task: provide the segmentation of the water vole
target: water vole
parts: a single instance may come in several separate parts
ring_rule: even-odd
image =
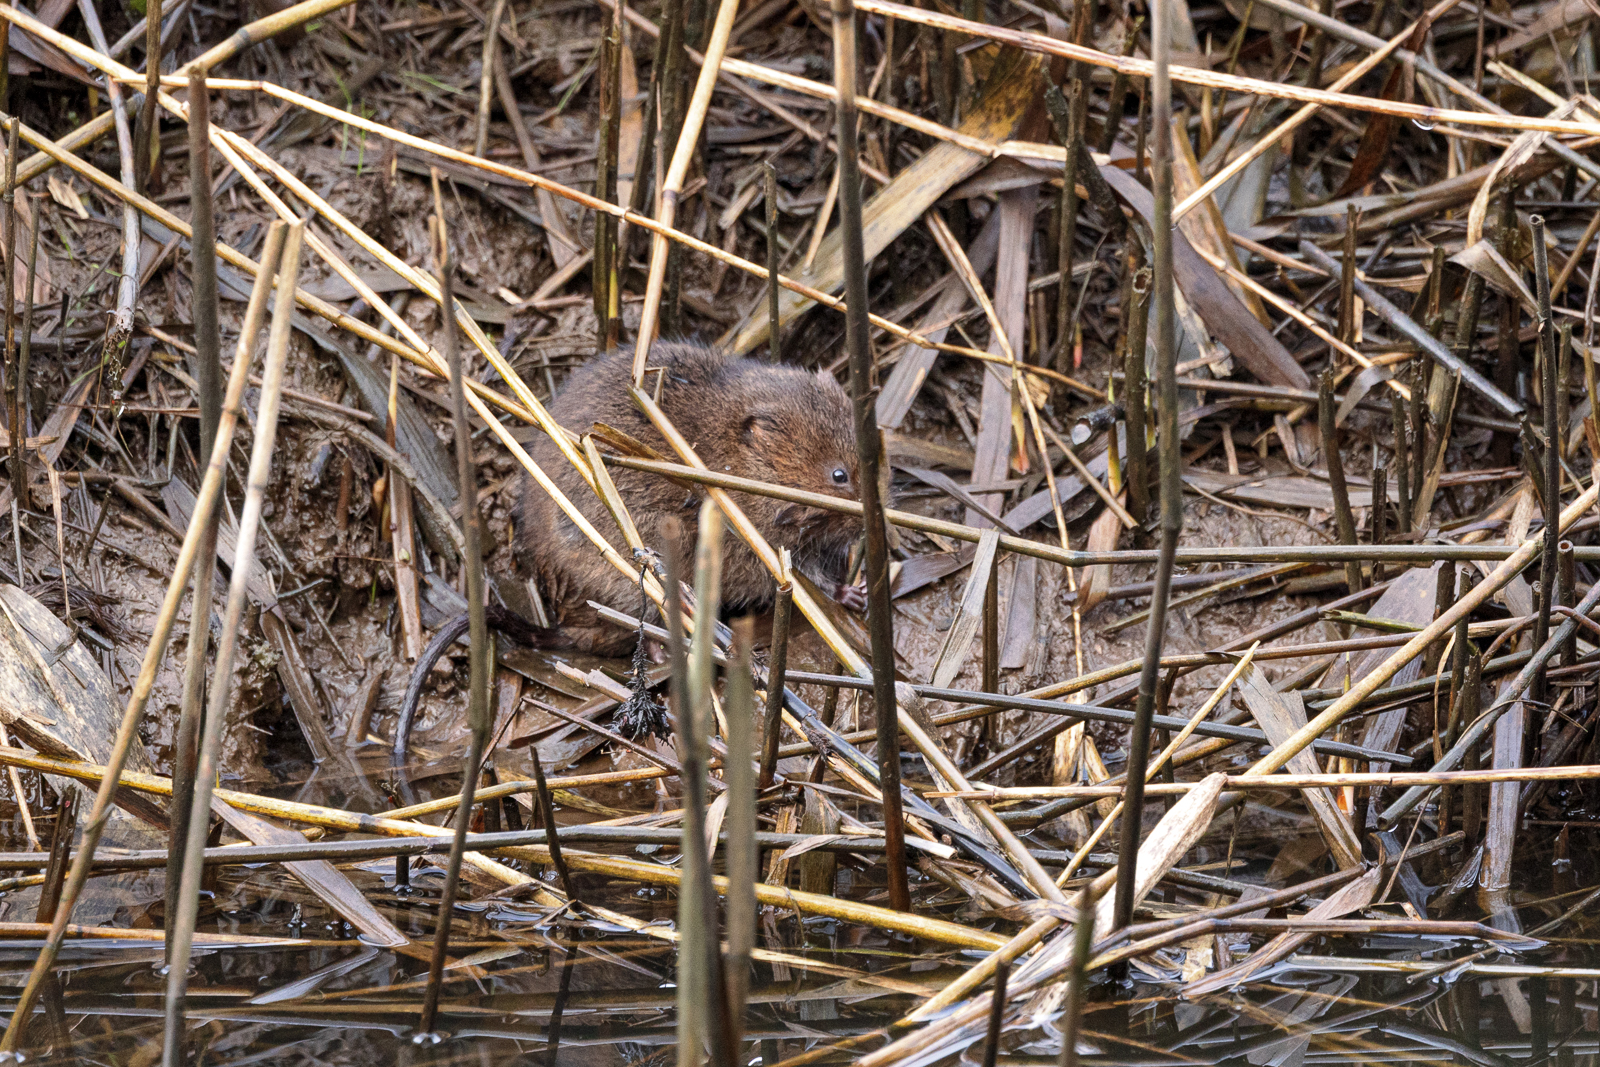
[[[711,470],[852,500],[858,499],[858,464],[850,399],[833,376],[734,357],[697,343],[659,341],[651,348],[649,368],[663,371],[660,408]],[[519,493],[518,552],[540,584],[562,643],[600,654],[621,654],[632,648],[634,634],[602,621],[587,603],[590,599],[631,613],[638,610],[638,586],[611,566],[532,478],[525,478]],[[845,602],[859,604],[858,594],[841,586],[848,552],[863,528],[857,517],[737,492],[734,499],[774,548],[788,548],[798,569]],[[597,423],[607,423],[675,460],[674,452],[630,398],[632,352],[613,352],[576,370],[551,403],[550,412],[562,426],[581,434]],[[686,530],[694,530],[700,497],[657,475],[612,466],[609,470],[646,546],[665,553],[670,547],[662,527],[674,515]],[[733,610],[760,606],[774,597],[774,581],[751,550],[732,533],[724,541],[722,601]],[[623,542],[603,504],[547,437],[541,435],[529,449],[532,456],[590,521],[618,547]],[[692,573],[694,544],[688,537],[680,549],[683,574]]]

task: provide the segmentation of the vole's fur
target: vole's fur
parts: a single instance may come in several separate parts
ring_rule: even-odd
[[[662,341],[652,346],[649,368],[664,370],[659,406],[709,469],[852,500],[858,499],[859,473],[850,399],[833,376],[732,357],[699,343]],[[637,586],[606,561],[539,485],[528,477],[519,492],[518,553],[539,582],[561,643],[601,654],[626,653],[636,639],[631,631],[601,621],[586,602],[592,600],[632,613],[640,607]],[[773,547],[789,549],[797,567],[831,591],[839,590],[847,554],[862,529],[857,517],[737,492],[733,498]],[[631,352],[612,352],[576,370],[552,402],[550,412],[562,426],[581,434],[600,422],[616,428],[675,460],[675,453],[630,398]],[[662,529],[669,516],[676,516],[687,535],[680,546],[682,574],[692,574],[698,496],[660,476],[612,466],[610,472],[646,546],[664,553],[672,549]],[[721,594],[723,605],[736,609],[758,606],[773,599],[775,583],[751,550],[731,531],[724,541]],[[596,529],[622,549],[624,544],[603,504],[547,437],[540,435],[529,452]],[[644,383],[653,392],[654,373]]]

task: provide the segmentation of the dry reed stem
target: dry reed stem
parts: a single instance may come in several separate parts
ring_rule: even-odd
[[[1296,754],[1335,725],[1394,675],[1402,667],[1453,628],[1457,621],[1465,617],[1501,589],[1539,555],[1543,538],[1526,540],[1467,595],[1459,600],[1386,660],[1360,679],[1341,697],[1252,766],[1248,773],[1257,775],[1270,773],[1281,768]],[[1560,512],[1559,527],[1562,532],[1600,499],[1600,481],[1596,481],[1568,507]]]
[[[117,733],[80,844],[63,890],[52,932],[33,967],[4,1036],[0,1038],[0,1052],[14,1052],[37,995],[56,958],[66,925],[89,874],[94,852],[110,816],[117,778],[124,767],[154,685],[189,577],[204,538],[203,533],[220,498],[223,471],[239,414],[237,395],[233,404],[225,404],[215,443],[170,580]],[[236,361],[235,377],[242,382],[246,360]]]
[[[738,0],[720,0],[706,54],[706,60],[685,113],[679,138],[659,192],[658,222],[662,228],[673,228],[677,205],[709,106],[738,7]],[[646,289],[639,327],[633,366],[633,381],[636,386],[643,380],[650,347],[654,342],[667,266],[668,244],[664,236],[655,229]]]
[[[272,456],[282,396],[281,389],[290,346],[295,285],[300,267],[304,223],[289,226],[283,237],[272,320],[263,372],[263,385],[255,422],[245,498],[238,522],[224,622],[211,673],[214,679],[197,753],[181,884],[178,891],[169,955],[163,1058],[169,1067],[179,1067],[183,1062],[184,1005],[194,932],[199,912],[203,854],[210,827],[211,795],[220,772],[221,741],[234,686],[233,662],[249,597],[249,582],[255,563],[255,541],[260,528],[265,491],[271,475]],[[242,333],[228,396],[236,409],[241,398],[255,336],[247,309],[246,332]],[[259,293],[264,304],[266,285],[258,282],[252,295],[253,306]],[[199,605],[196,612],[205,612],[209,605]]]
[[[1600,135],[1600,123],[1585,122],[1438,108],[1309,88],[1284,82],[1274,82],[1178,65],[1170,67],[1174,81],[1233,92],[1409,118],[1429,127],[1446,123],[1523,132],[1530,130],[1557,134]],[[996,26],[882,0],[861,0],[858,9],[923,25],[973,35],[1029,51],[1087,63],[1142,78],[1152,78],[1155,66],[1148,60],[1115,56],[1085,47],[1081,47],[1040,34]]]
[[[948,921],[895,912],[885,908],[762,884],[756,886],[759,904],[830,917],[912,934],[942,943],[992,951],[1006,942],[1004,937]],[[439,827],[424,823],[389,819],[318,805],[310,805],[217,788],[215,798],[240,810],[336,831],[399,837],[439,837]],[[659,885],[679,885],[679,871],[658,865],[591,853],[562,850],[571,868]],[[0,748],[0,763],[90,782],[110,781],[103,766],[48,757],[30,751]],[[466,861],[483,873],[511,886],[530,884],[534,880],[484,855],[467,853]],[[170,795],[171,780],[162,776],[124,771],[116,781],[122,787],[159,795]],[[515,846],[495,851],[497,855],[544,864],[551,862],[546,846]],[[725,890],[725,879],[715,877],[712,887]]]
[[[1600,765],[1568,765],[1564,766],[1420,772],[1350,772],[1307,774],[1287,774],[1280,772],[1261,774],[1231,774],[1226,776],[1225,787],[1231,790],[1297,790],[1346,786],[1398,788],[1445,786],[1495,783],[1600,779]],[[998,800],[1074,798],[1113,798],[1121,795],[1121,785],[1085,785],[1081,786],[996,787],[964,793],[931,791],[921,794],[930,799],[976,796]],[[1198,782],[1151,783],[1146,790],[1152,795],[1182,795],[1193,789]]]

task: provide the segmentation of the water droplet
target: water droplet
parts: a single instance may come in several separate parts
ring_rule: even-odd
[[[1425,132],[1430,132],[1435,128],[1435,123],[1430,120],[1418,118],[1413,118],[1412,121],[1417,128]]]

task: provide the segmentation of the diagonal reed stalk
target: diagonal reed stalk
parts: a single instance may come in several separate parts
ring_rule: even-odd
[[[856,75],[857,61],[855,14],[850,0],[833,0],[834,74],[838,100],[837,117],[838,167],[846,301],[846,336],[859,471],[857,491],[862,505],[865,540],[864,577],[867,589],[873,694],[878,726],[876,751],[886,839],[888,843],[887,870],[890,906],[903,911],[911,907],[905,862],[904,829],[900,791],[900,752],[894,672],[894,650],[889,581],[888,540],[880,489],[883,445],[875,414],[876,393],[867,321],[867,281],[863,237],[861,182],[857,143]]]
[[[454,306],[452,262],[445,237],[442,203],[435,183],[435,200],[441,249],[440,286],[443,299],[443,345],[450,372],[450,392],[466,552],[463,562],[469,621],[469,743],[444,885],[441,893],[437,927],[419,1026],[420,1032],[432,1033],[448,949],[450,930],[477,783],[490,727],[488,703],[490,642],[485,612],[485,582],[482,563],[482,523],[475,466],[472,457],[472,432],[467,416],[461,356],[450,308]]]
[[[172,1067],[183,1065],[184,1008],[188,970],[199,905],[200,883],[213,789],[219,767],[221,736],[232,688],[232,666],[247,599],[264,491],[268,480],[284,370],[290,342],[294,284],[298,271],[303,229],[274,222],[268,236],[268,258],[277,259],[280,271],[267,352],[246,496],[239,522],[226,614],[213,673],[216,680],[198,748],[183,867],[171,934],[166,996],[164,1065]],[[237,420],[255,339],[265,313],[272,271],[264,268],[251,295],[205,485],[221,484],[222,460]],[[213,515],[197,503],[186,542],[205,540],[199,522],[209,523]],[[210,605],[197,605],[197,615]]]
[[[1175,330],[1172,247],[1172,142],[1170,57],[1172,13],[1165,5],[1157,4],[1152,13],[1152,54],[1154,73],[1151,85],[1152,172],[1154,209],[1151,217],[1155,362],[1157,384],[1160,538],[1134,722],[1130,730],[1124,810],[1119,827],[1119,856],[1113,912],[1113,928],[1129,925],[1135,901],[1135,873],[1140,842],[1150,735],[1177,543],[1182,527],[1181,456],[1178,437]]]
[[[200,454],[210,456],[221,415],[223,389],[218,314],[217,275],[209,141],[209,98],[204,71],[194,71],[190,77],[188,99],[190,103],[189,150],[191,219],[194,233],[190,241],[192,272],[192,316],[196,352],[192,363],[200,415]],[[205,528],[195,571],[180,717],[173,744],[174,795],[168,809],[170,822],[170,855],[167,876],[168,963],[171,947],[170,932],[178,911],[177,894],[182,881],[190,806],[207,674],[205,667],[216,558],[216,515]]]

